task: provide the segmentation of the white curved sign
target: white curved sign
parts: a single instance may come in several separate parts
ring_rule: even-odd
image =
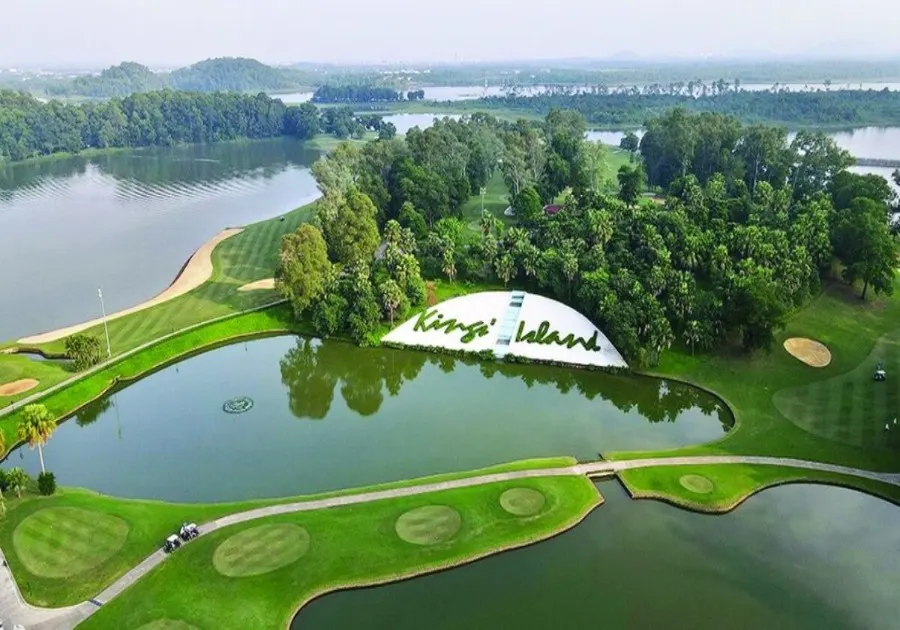
[[[605,367],[627,367],[627,363],[605,335],[585,317],[565,304],[537,295],[514,291],[510,292],[484,292],[455,298],[426,309],[386,335],[384,341],[400,345],[442,348],[469,352],[492,351],[499,357],[511,354],[538,361]]]

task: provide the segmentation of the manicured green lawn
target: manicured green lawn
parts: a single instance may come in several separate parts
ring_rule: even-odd
[[[129,525],[123,518],[76,507],[53,507],[39,510],[24,519],[14,531],[13,542],[16,553],[30,573],[45,578],[69,578],[99,566],[120,552],[126,541]]]
[[[250,282],[272,277],[277,264],[276,257],[281,238],[311,218],[315,207],[313,203],[285,214],[283,221],[277,218],[253,224],[240,233],[221,243],[213,252],[214,271],[210,280],[190,293],[155,307],[109,322],[110,341],[115,356],[165,335],[195,324],[278,301],[278,296],[272,291],[238,292],[239,287]],[[59,367],[11,355],[0,354],[0,383],[27,377],[39,379],[42,385],[24,395],[36,393],[72,376]],[[39,346],[49,353],[64,353],[64,339]],[[103,337],[102,325],[84,332],[99,338]],[[7,404],[7,399],[0,399],[0,406]]]
[[[0,409],[14,402],[71,377],[73,373],[60,364],[47,361],[35,361],[24,356],[0,354],[0,384],[8,383],[27,378],[39,380],[40,386],[16,396],[0,396]]]
[[[315,202],[285,214],[283,221],[277,218],[250,225],[242,232],[222,242],[213,252],[214,273],[209,281],[189,294],[139,313],[109,322],[111,343],[114,353],[123,352],[187,326],[272,302],[275,296],[269,291],[237,292],[239,287],[250,282],[272,277],[277,264],[277,253],[281,238],[311,218],[315,207]],[[63,340],[45,345],[48,350],[63,351]],[[102,336],[102,326],[85,333]]]
[[[218,504],[198,505],[119,499],[80,489],[64,489],[50,497],[27,495],[22,499],[8,497],[7,513],[0,523],[0,543],[23,595],[30,604],[56,607],[77,603],[95,595],[158,548],[184,521],[203,523],[225,515],[263,506],[354,493],[364,490],[379,490],[519,470],[573,466],[575,459],[563,457],[512,462],[487,468],[377,485],[361,489],[350,489],[312,496]],[[264,521],[255,521],[250,525],[261,525]]]
[[[449,102],[427,101],[403,101],[379,104],[379,113],[441,114],[446,115],[463,115],[484,112],[502,120],[515,121],[520,119],[531,120],[541,120],[545,117],[531,111],[509,108],[494,108],[486,109],[478,100],[472,101],[455,101]]]
[[[880,338],[868,356],[851,371],[819,381],[778,391],[774,397],[775,406],[783,415],[801,427],[821,437],[870,450],[888,449],[900,454],[900,390],[895,380],[900,376],[900,327]],[[875,367],[880,361],[891,379],[884,382],[875,382],[873,378]]]
[[[628,490],[635,498],[653,498],[663,500],[685,508],[712,513],[726,512],[736,507],[753,494],[776,485],[792,482],[810,482],[811,477],[817,482],[857,488],[900,504],[900,488],[888,484],[826,472],[816,472],[811,475],[810,471],[788,467],[727,464],[689,466],[663,466],[623,471],[619,476]]]
[[[459,564],[511,547],[528,544],[548,537],[577,523],[602,500],[591,482],[581,477],[555,477],[504,482],[325,510],[272,517],[223,529],[186,545],[146,577],[99,610],[79,627],[86,630],[136,628],[158,619],[180,620],[202,629],[286,628],[297,607],[319,594],[345,586],[373,584],[416,575]],[[302,527],[310,536],[308,552],[291,564],[249,577],[227,577],[216,569],[215,559],[218,548],[242,532],[257,528],[259,524]],[[498,498],[512,487],[525,487],[542,494],[547,499],[539,515],[517,516],[504,511]],[[397,533],[398,520],[416,510],[423,510],[440,522],[432,531],[441,534],[407,543]],[[440,516],[455,511],[459,516],[458,530],[445,527],[448,521]]]
[[[744,454],[792,457],[880,470],[900,470],[900,450],[867,449],[819,437],[795,424],[780,412],[773,399],[781,390],[806,386],[835,378],[858,369],[864,374],[872,369],[870,354],[880,339],[897,328],[900,317],[900,298],[892,297],[862,302],[845,286],[837,284],[828,287],[808,305],[793,316],[779,334],[770,353],[761,352],[749,358],[742,353],[693,356],[683,349],[667,352],[655,374],[682,379],[706,387],[722,397],[736,414],[737,427],[720,441],[708,445],[668,451],[663,455],[708,454]],[[789,355],[782,347],[783,340],[790,337],[808,337],[824,343],[832,352],[832,363],[824,368],[811,368]],[[842,425],[847,422],[841,413],[835,411],[829,398],[808,396],[806,417],[828,417]],[[883,422],[889,412],[897,415],[897,410],[888,409],[889,398],[878,393],[877,385],[890,385],[891,381],[880,384],[868,381],[876,401],[883,401],[884,407],[876,410],[877,420]],[[647,452],[605,454],[612,459],[643,457]],[[865,415],[851,408],[848,413],[859,418],[857,425],[862,435]],[[855,401],[856,406],[872,404],[862,398]],[[822,428],[827,419],[816,425],[821,433],[831,429]]]
[[[509,191],[500,172],[496,172],[488,183],[484,200],[484,209],[492,213],[507,225],[515,224],[515,219],[504,215],[504,211],[509,205]],[[480,230],[479,222],[481,218],[482,204],[480,191],[472,191],[475,193],[461,208],[462,217],[475,232]]]

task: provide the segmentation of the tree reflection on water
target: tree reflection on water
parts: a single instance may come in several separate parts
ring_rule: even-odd
[[[415,380],[428,364],[448,374],[458,369],[478,369],[487,380],[499,377],[520,380],[530,389],[536,386],[552,386],[564,394],[576,391],[590,401],[599,397],[624,412],[636,412],[652,423],[673,422],[686,411],[696,408],[706,415],[715,415],[724,428],[730,427],[733,421],[730,412],[722,402],[707,392],[685,384],[630,374],[616,374],[540,365],[525,365],[500,362],[484,362],[424,352],[373,348],[360,348],[346,343],[299,337],[296,344],[280,361],[282,383],[289,388],[290,408],[295,417],[316,420],[324,419],[329,413],[337,387],[348,408],[365,418],[378,412],[386,396],[397,396],[405,383]]]

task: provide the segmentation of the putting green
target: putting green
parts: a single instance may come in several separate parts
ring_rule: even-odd
[[[432,505],[413,509],[401,515],[395,523],[395,529],[399,537],[405,541],[417,545],[433,545],[450,540],[458,531],[461,525],[461,516],[456,510],[448,506]]]
[[[127,522],[115,516],[74,507],[59,507],[40,510],[24,519],[13,532],[13,545],[16,553],[27,570],[38,576],[50,578],[65,578],[93,569],[112,557],[122,548],[128,535],[129,527]]]
[[[543,508],[546,501],[545,496],[540,492],[531,488],[511,488],[502,493],[500,497],[500,505],[507,512],[516,516],[531,516],[539,513]]]
[[[136,630],[198,630],[195,626],[189,624],[183,621],[177,620],[163,619],[161,620],[157,620],[141,626]]]
[[[866,449],[900,450],[900,424],[894,425],[894,419],[900,417],[900,390],[894,380],[900,376],[900,328],[879,339],[868,356],[852,370],[823,380],[778,391],[773,395],[773,402],[782,415],[804,430],[827,439]],[[887,373],[888,382],[876,382],[873,377],[875,368],[880,362]]]
[[[697,494],[708,494],[712,492],[715,487],[713,482],[705,476],[694,474],[688,474],[680,477],[679,481],[680,485],[686,489]]]
[[[220,573],[229,577],[246,577],[260,575],[276,570],[294,563],[307,553],[310,543],[310,537],[306,529],[295,524],[281,523],[254,527],[240,532],[231,536],[218,546],[213,557],[213,564]]]

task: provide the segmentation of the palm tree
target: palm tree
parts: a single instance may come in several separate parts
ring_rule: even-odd
[[[28,443],[31,449],[38,448],[41,468],[42,473],[46,472],[42,452],[42,446],[47,443],[57,425],[55,419],[43,404],[33,404],[25,407],[23,411],[23,417],[18,427],[18,438]]]
[[[26,488],[30,477],[19,467],[15,467],[7,471],[7,480],[8,488],[16,494],[18,498],[21,498],[22,494]]]

